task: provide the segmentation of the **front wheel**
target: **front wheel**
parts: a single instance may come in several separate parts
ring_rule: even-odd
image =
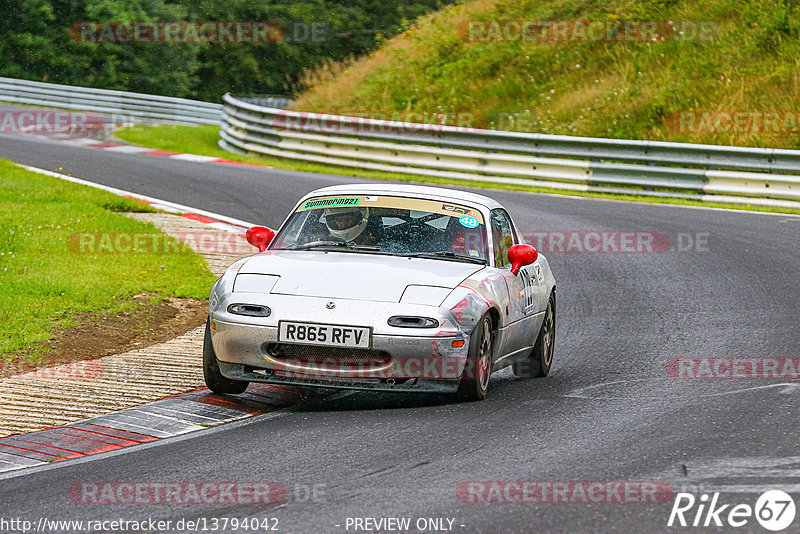
[[[488,314],[482,317],[470,339],[469,355],[462,375],[457,393],[459,399],[467,401],[477,401],[485,398],[491,373],[494,333],[491,319]]]
[[[542,326],[538,335],[534,346],[526,359],[513,364],[513,371],[516,376],[520,378],[535,378],[548,376],[553,360],[555,336],[555,317],[556,311],[555,294],[551,294]]]
[[[206,324],[204,337],[203,352],[203,367],[205,383],[212,392],[219,394],[238,394],[242,393],[247,389],[249,382],[228,379],[221,374],[215,352],[211,341],[210,326],[210,318]]]

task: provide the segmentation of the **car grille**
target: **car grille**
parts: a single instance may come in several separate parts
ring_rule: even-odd
[[[265,351],[269,358],[277,362],[292,366],[310,367],[333,371],[371,370],[384,368],[390,363],[391,357],[387,352],[378,350],[311,345],[272,343],[265,345]]]

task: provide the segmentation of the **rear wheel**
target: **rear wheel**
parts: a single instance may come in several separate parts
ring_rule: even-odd
[[[221,374],[215,352],[211,341],[210,326],[210,319],[206,323],[203,348],[203,367],[205,383],[212,392],[219,394],[238,394],[242,393],[247,389],[249,382],[228,379]]]
[[[469,401],[477,401],[485,398],[491,373],[494,333],[491,319],[488,314],[482,317],[470,339],[470,343],[468,360],[462,375],[457,394],[458,399]]]
[[[522,378],[533,378],[544,377],[548,374],[552,364],[554,351],[555,331],[555,314],[556,310],[555,301],[555,295],[551,294],[548,304],[543,323],[530,354],[526,359],[513,364],[513,371],[516,376]]]

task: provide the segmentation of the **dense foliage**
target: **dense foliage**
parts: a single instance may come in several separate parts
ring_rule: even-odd
[[[203,99],[217,102],[225,92],[256,94],[291,92],[303,70],[319,65],[328,60],[338,60],[371,51],[386,38],[404,29],[413,19],[446,3],[442,0],[49,0],[0,0],[0,76]],[[284,32],[278,42],[192,43],[137,43],[83,42],[70,32],[70,25],[88,21],[138,22],[143,21],[261,21],[280,26]]]

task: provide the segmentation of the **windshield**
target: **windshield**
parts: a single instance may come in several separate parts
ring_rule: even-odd
[[[343,197],[319,197],[304,201],[290,217],[270,246],[271,250],[293,250],[316,249],[438,258],[479,263],[487,263],[486,233],[483,217],[478,210],[460,205],[406,197],[356,195]]]

